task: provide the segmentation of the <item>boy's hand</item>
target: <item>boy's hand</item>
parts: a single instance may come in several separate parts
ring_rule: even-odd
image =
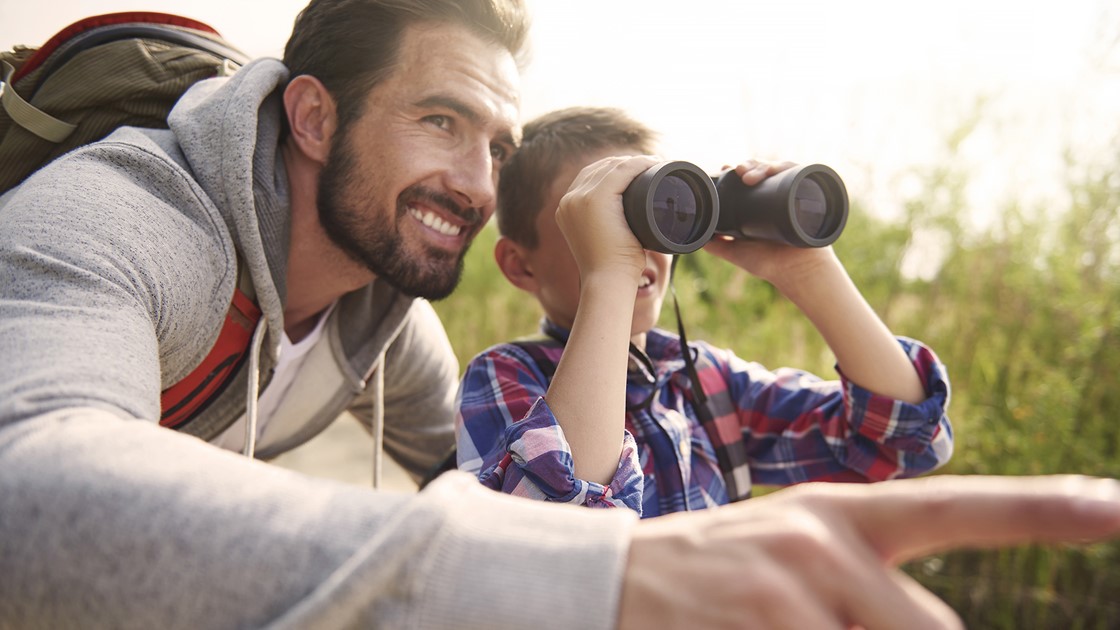
[[[803,248],[751,239],[734,240],[721,238],[710,241],[704,249],[769,282],[807,316],[832,350],[842,371],[849,380],[879,395],[912,404],[920,403],[928,395],[911,362],[891,332],[866,301],[850,278],[831,247]],[[776,164],[750,161],[735,168],[746,185],[755,185],[767,177],[791,167],[791,162]]]
[[[807,274],[815,273],[824,265],[832,265],[837,263],[830,247],[820,248],[799,248],[788,245],[753,239],[735,239],[717,235],[704,247],[705,251],[729,261],[738,267],[781,288],[782,284],[796,283]],[[767,178],[795,166],[793,162],[777,163],[749,160],[735,167],[735,171],[746,185],[753,186]]]
[[[560,202],[556,215],[556,221],[567,241],[583,278],[595,273],[616,271],[631,275],[636,283],[646,263],[644,250],[626,222],[622,204],[622,194],[633,179],[660,160],[651,156],[618,156],[603,159],[584,168],[576,178]]]

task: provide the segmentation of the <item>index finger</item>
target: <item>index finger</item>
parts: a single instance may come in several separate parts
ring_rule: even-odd
[[[612,180],[609,190],[620,194],[633,179],[658,162],[656,156],[640,155],[631,156],[625,155],[619,155],[603,158],[584,167],[577,176],[569,188],[570,193],[584,193],[598,187],[603,181]]]
[[[891,563],[898,563],[948,549],[1005,546],[1029,543],[1084,542],[1120,537],[1120,481],[1070,475],[1035,477],[967,476],[937,476],[919,479],[887,482],[851,488],[854,492],[844,492],[835,505],[846,513],[847,520],[880,556]]]
[[[793,161],[772,162],[753,160],[748,160],[738,165],[734,168],[735,172],[739,175],[744,184],[751,186],[756,185],[766,178],[796,166]]]

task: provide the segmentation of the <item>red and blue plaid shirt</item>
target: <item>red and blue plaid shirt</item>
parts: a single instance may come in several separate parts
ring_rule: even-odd
[[[928,398],[916,406],[876,395],[845,379],[826,381],[805,372],[788,368],[772,371],[703,342],[690,343],[700,379],[714,415],[714,427],[703,427],[692,405],[691,387],[677,336],[655,328],[647,334],[645,354],[632,348],[627,384],[628,408],[623,446],[616,474],[608,486],[575,478],[570,448],[544,397],[569,332],[545,320],[541,330],[554,338],[497,345],[480,354],[468,365],[459,391],[457,427],[459,468],[476,474],[485,485],[514,495],[598,507],[630,507],[646,517],[725,504],[749,496],[751,483],[782,486],[809,481],[873,481],[919,475],[943,465],[952,454],[952,430],[946,412],[951,392],[945,368],[930,349],[915,340],[898,337],[925,387]],[[728,450],[744,460],[735,470],[727,471]],[[738,496],[729,496],[726,476],[730,475]]]

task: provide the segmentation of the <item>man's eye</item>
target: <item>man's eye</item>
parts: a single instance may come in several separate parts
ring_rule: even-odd
[[[442,129],[449,129],[452,120],[447,116],[443,115],[432,115],[425,117],[425,121]]]
[[[505,147],[501,145],[492,145],[490,150],[492,159],[496,162],[504,162],[509,154],[509,150]]]

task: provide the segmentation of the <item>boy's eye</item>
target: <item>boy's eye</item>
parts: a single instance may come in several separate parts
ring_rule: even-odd
[[[509,154],[509,150],[505,146],[496,144],[491,146],[490,152],[493,160],[500,163],[505,161]]]

